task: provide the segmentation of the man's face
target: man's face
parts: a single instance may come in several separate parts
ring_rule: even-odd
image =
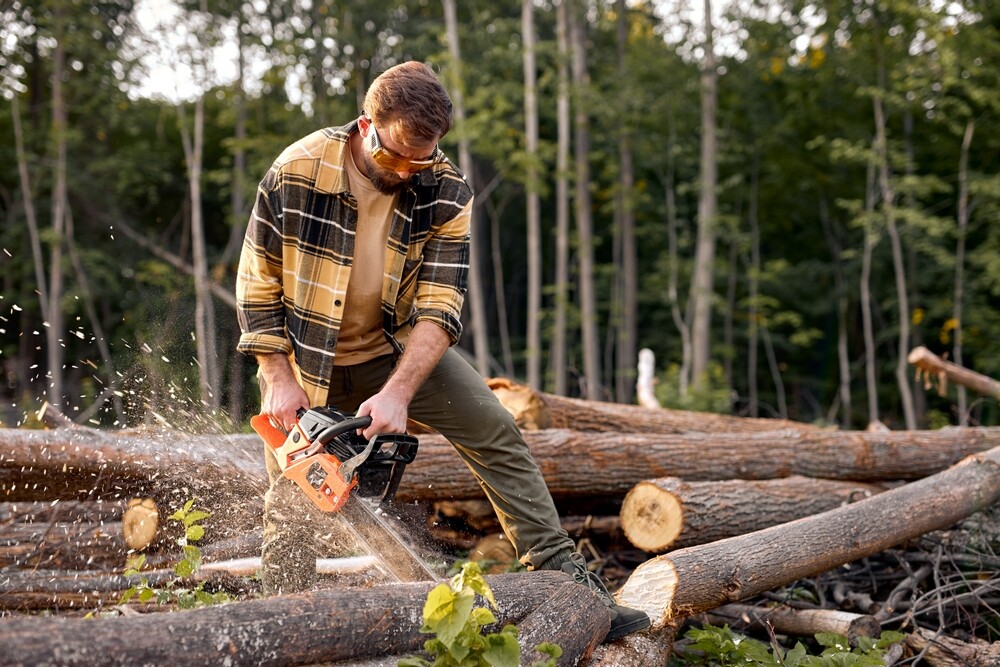
[[[384,194],[393,195],[405,189],[413,174],[431,167],[442,157],[436,143],[417,146],[410,146],[395,140],[389,131],[384,130],[380,132],[370,120],[366,119],[367,123],[367,133],[364,139],[364,148],[362,158],[367,176],[374,186]]]

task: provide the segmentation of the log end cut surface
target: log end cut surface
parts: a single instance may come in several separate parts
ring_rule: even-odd
[[[681,502],[675,494],[651,482],[639,482],[625,497],[621,511],[621,525],[626,536],[633,545],[647,552],[654,553],[665,551],[676,541],[683,527],[683,510]]]
[[[622,605],[645,612],[649,616],[653,630],[667,626],[671,622],[673,601],[678,581],[677,571],[672,561],[663,555],[640,564],[616,594],[617,602]]]

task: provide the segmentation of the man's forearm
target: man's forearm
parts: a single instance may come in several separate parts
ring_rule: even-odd
[[[296,382],[293,370],[287,355],[280,353],[274,353],[270,354],[257,354],[256,358],[261,370],[265,383],[270,386],[274,386],[286,382]]]
[[[407,341],[405,350],[391,376],[382,390],[396,396],[408,404],[438,363],[452,342],[448,333],[435,323],[422,320],[415,325]]]

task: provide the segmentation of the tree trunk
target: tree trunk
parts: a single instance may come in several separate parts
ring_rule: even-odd
[[[618,148],[620,167],[619,189],[616,205],[619,211],[621,243],[621,268],[619,273],[622,283],[622,315],[617,347],[618,366],[616,376],[616,400],[622,403],[631,403],[634,395],[634,378],[632,368],[637,355],[638,315],[638,256],[635,226],[635,172],[629,121],[617,124],[621,134]],[[627,51],[628,37],[628,10],[625,0],[616,0],[616,39],[619,83],[624,86],[628,73]],[[630,96],[623,94],[619,102],[626,105],[621,114],[626,121],[632,116],[632,110],[629,105]]]
[[[52,89],[52,133],[55,141],[54,182],[52,193],[52,246],[49,269],[48,300],[43,311],[46,329],[47,378],[49,382],[45,393],[50,403],[63,408],[64,354],[64,316],[62,303],[64,282],[63,258],[66,212],[69,204],[67,186],[67,116],[63,91],[63,78],[65,74],[65,48],[62,40],[65,20],[61,8],[54,9],[55,47],[53,58]]]
[[[862,321],[863,326],[866,386],[868,403],[868,424],[880,422],[876,359],[876,346],[874,334],[872,297],[871,292],[871,273],[874,248],[877,243],[877,237],[872,220],[876,197],[874,179],[874,161],[869,161],[868,168],[864,225],[864,238],[859,286]]]
[[[486,381],[507,410],[511,412],[522,430],[565,428],[580,431],[606,431],[631,433],[768,432],[785,429],[818,430],[813,425],[778,419],[736,417],[713,413],[665,409],[652,409],[648,407],[564,397],[531,390],[504,378],[493,378]]]
[[[570,196],[569,189],[571,125],[570,116],[570,76],[568,63],[570,58],[568,4],[573,0],[559,0],[557,11],[558,89],[556,105],[557,110],[556,201],[556,221],[554,297],[554,319],[550,358],[553,392],[558,395],[565,395],[567,391],[567,316],[569,293],[569,258]]]
[[[647,631],[626,636],[619,640],[599,646],[586,667],[648,667],[652,665],[668,665],[672,655],[675,632],[671,626]]]
[[[231,665],[297,665],[416,652],[428,636],[420,634],[423,602],[434,583],[385,585],[366,588],[330,589],[175,612],[166,617],[160,614],[88,619],[62,618],[16,618],[1,620],[5,647],[4,660],[11,664],[38,665],[42,664],[81,665],[162,664],[203,666],[211,655]],[[487,576],[500,608],[494,612],[500,624],[521,621],[569,581],[567,575],[555,571]]]
[[[837,341],[838,375],[839,379],[838,396],[840,404],[840,423],[842,428],[849,429],[852,423],[852,405],[850,359],[848,345],[848,301],[844,268],[843,250],[841,240],[830,218],[828,207],[825,198],[820,200],[820,219],[832,257],[837,301],[837,314],[838,334]],[[832,408],[827,420],[833,421],[834,413]]]
[[[655,355],[651,349],[643,348],[638,355],[636,390],[637,401],[640,407],[660,410],[661,406],[655,394],[656,375],[655,370]]]
[[[450,92],[453,103],[455,124],[458,131],[459,164],[466,177],[471,188],[475,189],[474,168],[467,129],[465,124],[463,62],[461,54],[456,5],[454,0],[443,0],[449,51],[451,60],[450,75]],[[477,371],[484,376],[489,374],[489,334],[487,324],[483,282],[481,273],[482,261],[482,244],[474,233],[471,242],[471,250],[469,274],[469,307],[473,323],[472,330]],[[472,229],[478,229],[479,203],[474,205],[472,213]]]
[[[525,171],[527,246],[528,303],[526,345],[525,351],[528,385],[536,389],[541,389],[541,335],[542,271],[541,206],[539,191],[540,171],[538,167],[539,117],[537,97],[537,83],[535,41],[534,8],[532,0],[522,0],[521,17],[521,29],[523,46],[524,103],[526,164]]]
[[[918,375],[923,374],[927,383],[936,381],[938,385],[938,391],[942,396],[946,394],[948,382],[971,389],[982,395],[1000,399],[1000,381],[964,368],[958,364],[946,361],[923,347],[917,347],[911,351],[907,361],[918,369]]]
[[[676,122],[671,107],[667,116],[668,134],[668,142],[666,152],[666,172],[664,180],[669,269],[668,270],[668,302],[670,306],[672,320],[681,338],[682,360],[678,374],[678,395],[686,398],[690,381],[692,351],[690,318],[685,318],[680,305],[678,287],[678,221],[675,186],[676,174]]]
[[[955,260],[955,270],[953,296],[953,314],[954,326],[952,355],[955,365],[963,366],[963,330],[964,272],[966,249],[966,239],[969,215],[968,157],[975,129],[975,119],[970,119],[967,123],[963,139],[959,164],[959,193],[957,209],[957,236]],[[969,419],[965,386],[960,383],[957,389],[958,399],[957,404],[959,425],[967,426]],[[1000,391],[993,395],[1000,396]]]
[[[576,221],[579,267],[579,295],[584,368],[583,396],[594,401],[602,398],[603,388],[600,360],[595,286],[592,208],[589,161],[590,146],[589,121],[585,97],[588,93],[589,81],[585,40],[585,18],[581,18],[578,9],[574,5],[569,13],[570,40],[572,45],[572,76],[575,89],[574,125],[575,131]]]
[[[752,175],[752,193],[749,217],[750,235],[750,265],[748,269],[748,296],[747,368],[749,415],[754,418],[759,417],[758,378],[758,357],[760,325],[764,318],[760,311],[759,287],[761,271],[760,229],[757,211],[757,203],[759,187],[759,151],[755,151]]]
[[[717,102],[716,91],[717,85],[716,58],[714,52],[712,12],[710,0],[704,0],[705,31],[704,58],[701,71],[701,149],[698,210],[698,230],[690,300],[693,305],[693,319],[691,325],[692,347],[692,387],[705,388],[708,382],[707,374],[710,358],[711,318],[716,241],[717,193],[717,153],[716,124]]]
[[[1000,499],[1000,447],[970,457],[944,471],[865,500],[779,526],[659,556],[640,565],[617,593],[619,603],[648,613],[655,628],[677,619],[738,601],[867,556],[935,530],[946,528]]]
[[[673,477],[640,482],[625,497],[621,511],[622,530],[633,545],[648,552],[660,552],[714,541],[748,533],[822,512],[874,495],[883,489],[871,485],[792,476],[781,479],[762,481],[733,480],[701,482],[689,482]]]
[[[193,140],[184,121],[183,105],[178,106],[181,123],[181,133],[187,169],[191,214],[192,262],[194,267],[195,309],[195,328],[201,397],[203,404],[216,409],[220,404],[219,361],[217,351],[214,305],[211,293],[205,232],[202,214],[201,177],[203,157],[204,133],[204,93],[195,101]]]

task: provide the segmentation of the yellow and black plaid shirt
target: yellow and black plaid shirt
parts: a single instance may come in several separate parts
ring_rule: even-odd
[[[358,221],[356,201],[348,189],[343,164],[348,155],[348,136],[357,129],[356,121],[344,127],[322,129],[289,146],[274,163],[260,184],[243,246],[236,286],[239,321],[242,333],[237,349],[250,355],[287,353],[312,405],[325,405],[353,258],[355,233]],[[472,193],[461,173],[447,160],[414,175],[409,188],[399,193],[390,226],[382,291],[382,329],[395,349],[400,352],[415,321],[430,320],[442,327],[456,344],[461,333],[460,315],[467,284]]]

